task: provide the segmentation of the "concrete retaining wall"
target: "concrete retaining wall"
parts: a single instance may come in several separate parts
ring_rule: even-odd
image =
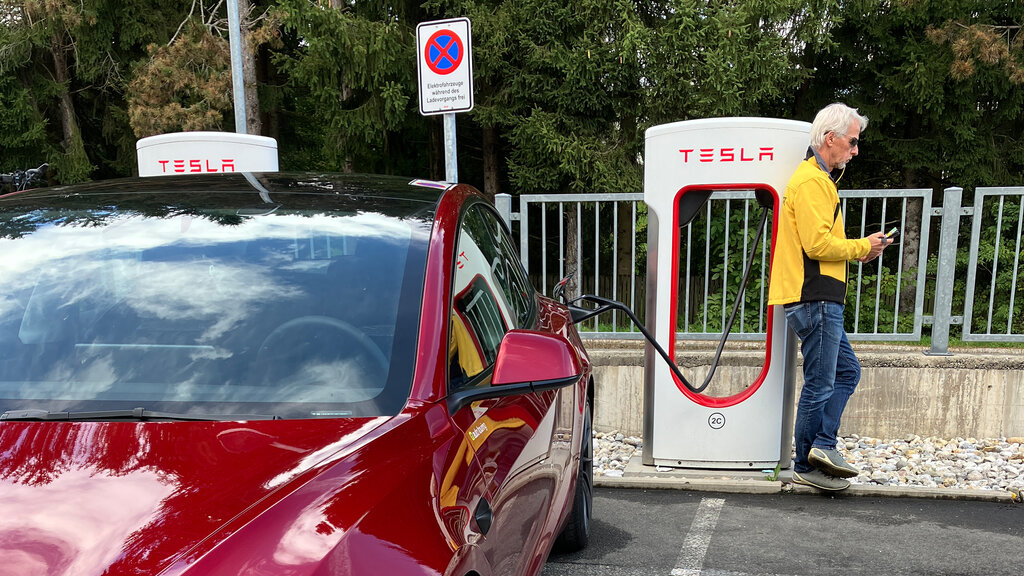
[[[853,344],[862,365],[862,381],[847,407],[840,432],[889,439],[903,438],[909,435],[974,438],[1024,436],[1024,351],[990,350],[957,350],[949,357],[925,356],[923,347],[898,348]],[[599,431],[617,430],[627,435],[642,436],[643,422],[644,355],[642,346],[635,342],[614,342],[594,340],[586,342],[596,371],[595,429]],[[727,349],[707,393],[723,396],[734,394],[753,381],[763,366],[764,353],[747,344],[746,349]],[[677,353],[677,364],[693,381],[702,382],[713,357],[712,351],[704,349],[685,351],[686,346],[697,348],[700,344],[684,343]],[[798,369],[797,396],[803,379]]]

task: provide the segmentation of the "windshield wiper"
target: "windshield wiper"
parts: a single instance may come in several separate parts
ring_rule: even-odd
[[[148,410],[140,407],[135,409],[125,410],[89,411],[70,412],[66,411],[48,411],[39,409],[9,410],[0,415],[0,420],[5,421],[84,421],[107,420],[141,420],[216,421],[254,420],[277,420],[278,416],[272,415],[249,414],[241,415],[222,415],[175,413]]]

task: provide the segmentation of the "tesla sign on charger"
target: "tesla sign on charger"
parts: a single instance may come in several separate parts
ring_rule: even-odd
[[[444,125],[446,156],[446,180],[457,183],[457,166],[455,142],[455,113],[469,111],[474,107],[473,92],[471,25],[467,18],[452,19],[420,23],[417,27],[417,66],[419,106],[422,115],[444,114]]]
[[[774,215],[767,233],[774,239],[785,186],[794,169],[802,161],[809,142],[809,124],[790,120],[759,118],[722,118],[686,121],[652,127],[646,131],[644,199],[648,207],[648,328],[663,349],[675,351],[678,312],[685,303],[685,274],[679,262],[686,257],[691,236],[681,214],[692,213],[716,194],[751,194],[768,198]],[[738,392],[731,386],[724,394],[712,395],[724,382],[711,381],[707,393],[695,393],[678,380],[668,366],[654,357],[653,350],[648,346],[645,376],[644,464],[696,468],[729,468],[754,469],[788,467],[791,459],[796,339],[787,327],[783,306],[768,306],[764,363],[757,377]]]
[[[276,140],[268,137],[232,133],[196,131],[164,134],[143,138],[137,141],[137,154],[139,175],[143,177],[204,173],[241,172],[278,172],[278,153]]]

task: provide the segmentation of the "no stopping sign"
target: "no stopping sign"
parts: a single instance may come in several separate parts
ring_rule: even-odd
[[[453,19],[421,23],[417,27],[417,64],[420,113],[426,115],[464,112],[473,109],[471,27],[468,18]]]

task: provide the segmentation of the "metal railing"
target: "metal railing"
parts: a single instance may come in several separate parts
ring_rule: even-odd
[[[1009,342],[1024,342],[1024,308],[1020,301],[1020,292],[1024,292],[1024,280],[1021,269],[1022,249],[1022,224],[1024,220],[1024,187],[1000,187],[996,188],[978,188],[975,192],[975,200],[970,237],[965,290],[962,340],[966,341]]]
[[[922,341],[924,325],[931,325],[931,354],[947,354],[950,326],[963,325],[963,341],[1024,341],[1024,286],[1021,263],[1024,192],[1024,188],[977,188],[974,208],[961,208],[962,188],[946,189],[942,208],[932,208],[930,189],[840,191],[848,237],[858,237],[895,226],[901,229],[901,241],[872,263],[850,263],[846,326],[851,340]],[[640,194],[563,194],[547,195],[497,196],[496,205],[519,238],[522,260],[536,286],[545,293],[571,271],[579,285],[574,293],[592,293],[624,302],[645,321],[647,274],[647,208]],[[755,249],[751,275],[731,337],[740,340],[764,339],[771,226],[766,230],[758,246],[751,245],[759,212],[752,190],[716,191],[694,221],[680,231],[677,339],[718,340],[734,300],[747,257]],[[622,315],[590,320],[580,329],[589,337],[636,339],[641,335]],[[961,216],[974,216],[967,244],[960,243]],[[926,284],[934,282],[934,299],[927,296]],[[952,313],[962,303],[963,315]]]

